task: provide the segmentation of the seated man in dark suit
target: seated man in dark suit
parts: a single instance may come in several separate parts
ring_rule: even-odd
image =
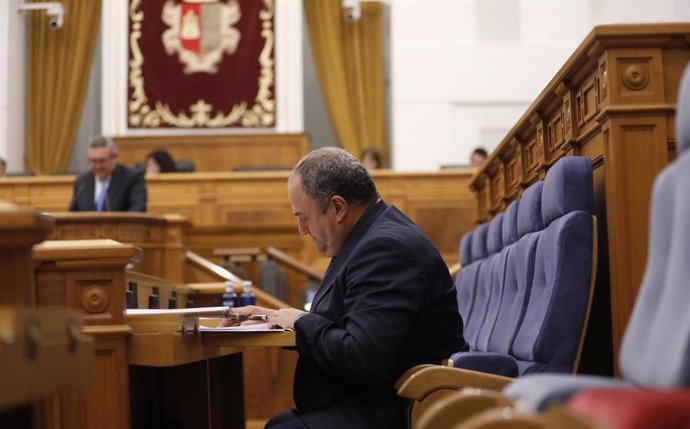
[[[301,234],[310,236],[319,251],[332,259],[308,313],[294,308],[275,310],[252,306],[233,309],[240,316],[266,313],[270,325],[294,329],[299,356],[294,381],[294,400],[297,407],[272,418],[265,427],[273,429],[317,428],[405,428],[409,404],[397,395],[392,385],[405,370],[420,363],[436,363],[467,346],[462,336],[463,324],[457,308],[456,293],[448,270],[438,251],[417,225],[396,208],[381,200],[370,175],[357,159],[344,150],[330,147],[314,151],[304,157],[293,170],[288,182],[288,194]],[[224,325],[236,323],[227,320]]]
[[[146,212],[147,194],[145,181],[142,173],[133,170],[117,163],[118,154],[117,147],[112,138],[98,137],[89,143],[88,154],[91,171],[80,176],[75,180],[73,197],[69,207],[69,211],[131,211]]]

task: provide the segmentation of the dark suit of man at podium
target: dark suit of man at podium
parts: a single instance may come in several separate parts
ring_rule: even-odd
[[[288,192],[300,233],[311,237],[318,250],[332,259],[308,313],[294,308],[275,310],[252,306],[233,309],[240,316],[266,313],[270,325],[294,328],[299,356],[294,381],[294,397],[296,408],[280,414],[269,421],[266,428],[274,429],[405,428],[409,403],[395,394],[394,382],[408,368],[420,363],[436,363],[467,346],[463,338],[463,324],[457,308],[456,294],[448,269],[436,248],[417,226],[399,210],[380,199],[373,180],[356,158],[342,149],[323,148],[306,155],[296,166],[288,182]]]
[[[74,193],[69,207],[69,211],[124,211],[145,212],[147,204],[147,194],[145,181],[142,173],[133,170],[117,163],[118,152],[116,143],[110,138],[104,137],[98,137],[90,142],[88,149],[88,155],[91,171],[80,176],[74,181]]]

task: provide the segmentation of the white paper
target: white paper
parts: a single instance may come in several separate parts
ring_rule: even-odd
[[[222,317],[224,312],[229,307],[219,306],[217,307],[204,307],[192,308],[170,309],[128,309],[124,312],[126,316],[156,315],[185,315],[189,316],[202,315],[208,316],[212,313],[217,313],[218,317]]]
[[[223,327],[214,327],[200,326],[199,329],[202,332],[269,332],[284,332],[288,330],[281,328],[270,328],[268,323],[259,323],[261,324],[243,325]]]

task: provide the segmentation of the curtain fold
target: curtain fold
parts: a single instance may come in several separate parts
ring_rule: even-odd
[[[358,157],[363,148],[372,147],[379,149],[385,164],[388,159],[388,152],[386,144],[384,85],[383,32],[383,4],[376,2],[361,3],[361,18],[353,22],[346,22],[340,0],[304,0],[304,9],[313,54],[321,89],[338,144]]]
[[[81,116],[91,68],[97,32],[100,24],[101,0],[61,0],[65,8],[64,24],[62,28],[51,30],[48,24],[48,16],[43,12],[30,12],[28,29],[29,33],[27,75],[26,128],[26,169],[35,174],[51,174],[63,172],[67,169]]]

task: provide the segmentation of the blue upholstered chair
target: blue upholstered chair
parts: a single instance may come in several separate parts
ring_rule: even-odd
[[[489,351],[489,344],[500,309],[503,299],[507,261],[513,250],[513,245],[517,240],[517,222],[519,201],[513,201],[503,214],[501,233],[501,241],[503,247],[496,258],[492,272],[491,283],[491,290],[490,299],[486,314],[477,339],[476,350],[485,352]]]
[[[616,425],[606,427],[645,428],[650,427],[671,428],[688,427],[687,408],[690,391],[690,313],[687,308],[690,300],[690,196],[687,187],[690,179],[690,68],[688,66],[681,81],[676,114],[676,137],[678,157],[657,176],[653,187],[650,206],[649,240],[646,266],[640,289],[624,335],[618,358],[622,379],[604,377],[560,374],[536,374],[524,376],[510,382],[502,391],[503,395],[521,404],[521,410],[542,411],[571,397],[568,405],[577,413],[577,406],[586,407],[585,414],[609,425],[615,420]],[[473,398],[463,392],[457,391],[444,398],[443,406],[436,407],[437,412],[424,414],[420,419],[434,423],[443,418],[447,421],[465,422],[453,427],[476,428],[475,423],[480,420],[489,427],[518,427],[521,417],[531,422],[530,428],[538,427],[561,428],[562,424],[552,422],[548,417],[563,411],[558,406],[539,414],[515,413],[516,418],[507,419],[506,409],[493,409],[477,415],[477,406],[468,412],[468,406],[481,401],[476,398],[484,394],[475,394]],[[494,392],[486,392],[485,405],[492,407],[499,403]],[[658,413],[663,406],[663,419],[648,415]],[[627,421],[632,421],[641,425],[618,425]],[[448,378],[448,374],[437,374],[437,380]],[[632,420],[623,419],[625,412]],[[680,402],[672,405],[672,400]]]
[[[487,249],[489,254],[480,270],[476,287],[475,310],[470,322],[470,328],[469,335],[465,337],[468,342],[470,350],[479,351],[485,350],[481,346],[487,342],[492,321],[488,320],[491,314],[496,312],[502,290],[505,261],[504,245],[502,232],[503,228],[504,213],[500,213],[493,218],[489,225],[487,236]]]
[[[510,205],[505,214],[496,216],[490,225],[482,225],[470,236],[465,237],[463,247],[471,245],[472,260],[483,242],[487,243],[485,259],[471,261],[467,267],[478,266],[474,290],[474,298],[468,324],[470,335],[465,336],[471,346],[470,352],[457,352],[451,358],[454,368],[425,364],[411,369],[395,384],[399,394],[404,397],[424,402],[415,408],[415,415],[445,395],[460,387],[481,387],[498,391],[511,382],[513,377],[533,372],[573,372],[582,342],[593,284],[593,272],[595,252],[592,173],[590,159],[582,157],[563,157],[550,168],[544,182],[537,183],[525,190],[520,201]],[[468,303],[462,301],[465,295],[459,290],[460,308]],[[500,222],[501,244],[497,239]]]
[[[494,330],[494,326],[501,315],[501,308],[504,304],[503,291],[505,284],[505,272],[512,248],[518,237],[518,212],[519,202],[515,201],[509,205],[503,217],[501,233],[503,248],[497,258],[492,273],[490,301],[481,327],[478,336],[474,352],[457,352],[450,357],[455,367],[471,369],[509,376],[515,376],[517,368],[512,359],[507,359],[508,347],[503,350],[492,350],[489,346]],[[461,304],[464,297],[459,294],[459,299]]]
[[[626,388],[637,386],[652,388],[688,387],[690,383],[690,313],[687,308],[690,301],[690,197],[687,187],[690,181],[690,74],[689,66],[683,76],[679,93],[677,109],[676,131],[678,158],[661,172],[655,180],[651,201],[648,254],[644,277],[629,321],[624,334],[619,356],[619,363],[622,379],[588,376],[569,377],[545,374],[522,378],[508,385],[504,392],[508,396],[520,401],[530,410],[543,410],[551,404],[560,402],[581,390],[589,388],[615,387]]]
[[[460,246],[460,259],[461,269],[458,273],[455,279],[455,285],[459,311],[463,319],[465,325],[472,310],[474,299],[474,290],[476,283],[478,268],[481,262],[480,258],[473,257],[472,248],[474,231],[470,231],[463,236]]]
[[[490,276],[491,268],[490,262],[497,249],[491,254],[488,248],[490,224],[486,223],[480,225],[475,229],[472,241],[472,254],[478,264],[477,268],[476,280],[473,291],[472,306],[471,311],[466,314],[461,313],[464,323],[464,337],[472,349],[474,345],[485,316],[488,301],[488,288],[485,286]],[[494,236],[496,233],[497,229],[494,225]]]
[[[512,352],[518,362],[520,375],[535,372],[573,372],[577,360],[586,322],[593,284],[594,227],[593,212],[593,193],[591,160],[585,157],[563,157],[548,170],[543,186],[542,201],[542,217],[545,227],[536,245],[535,266],[529,300],[523,320],[513,342]]]
[[[495,256],[489,256],[493,275],[487,285],[481,285],[481,275],[476,290],[485,289],[486,315],[470,351],[455,353],[451,358],[455,367],[514,377],[533,372],[573,372],[578,357],[591,298],[593,263],[593,192],[591,162],[585,157],[566,157],[558,161],[549,171],[543,185],[538,183],[526,190],[519,205],[511,205],[503,217],[496,216],[489,229],[489,251],[495,250],[498,245],[491,240],[494,222],[503,221],[504,249]]]

